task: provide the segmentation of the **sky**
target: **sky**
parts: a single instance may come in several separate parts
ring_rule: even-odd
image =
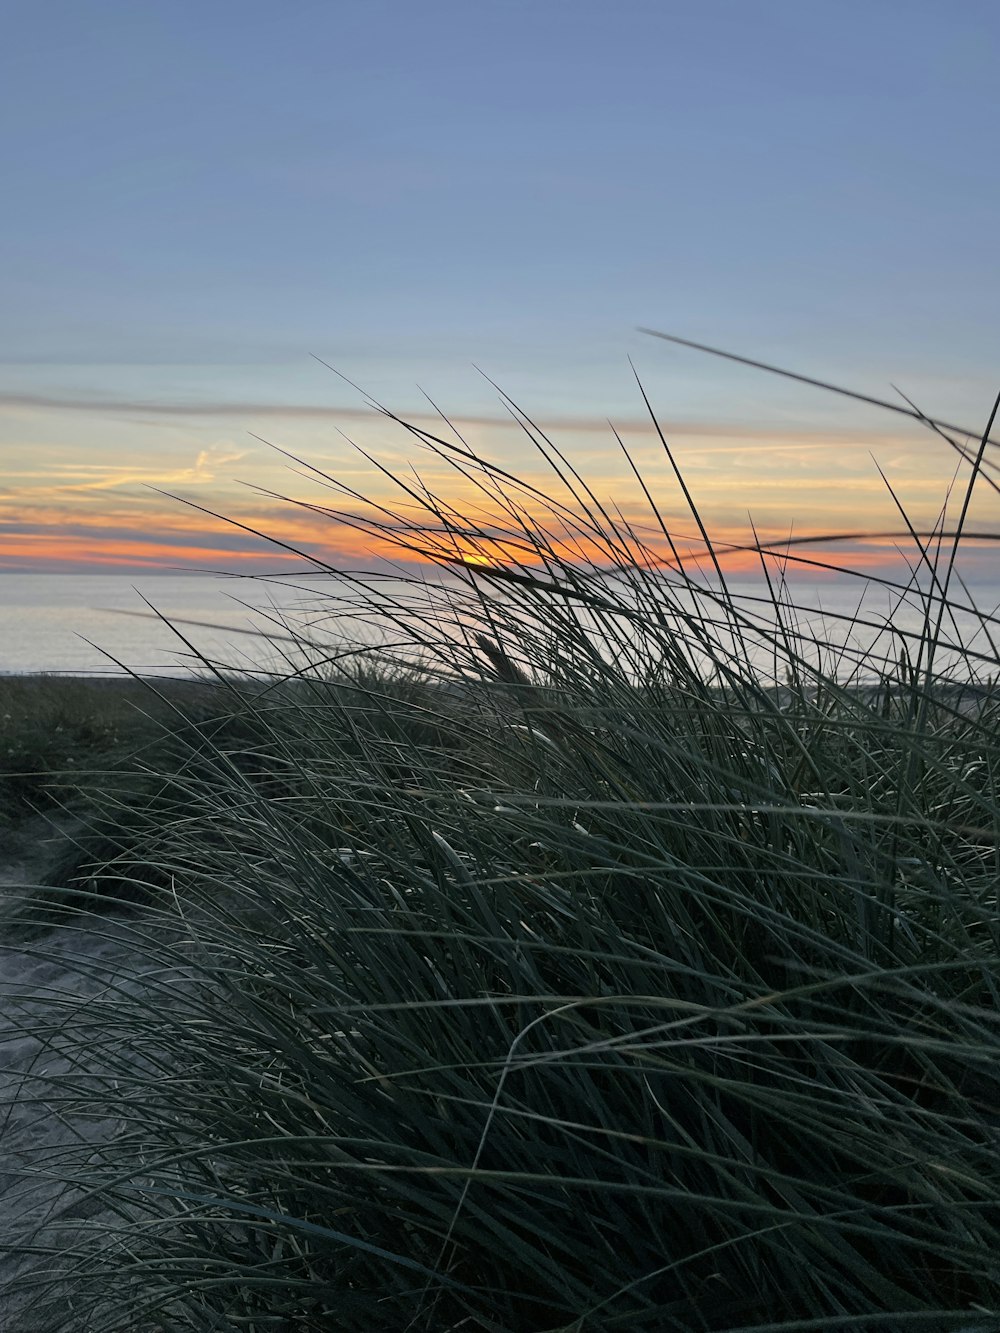
[[[371,400],[452,441],[432,402],[467,443],[553,496],[559,488],[506,408],[496,385],[548,432],[591,484],[637,524],[650,519],[608,422],[614,423],[680,539],[696,530],[643,403],[638,376],[709,530],[720,543],[744,544],[753,525],[761,539],[900,529],[894,493],[916,525],[933,526],[956,470],[956,452],[917,423],[640,334],[649,326],[900,402],[899,389],[929,415],[981,432],[1000,381],[996,317],[1000,10],[993,0],[616,0],[323,0],[196,0],[5,0],[0,68],[0,304],[0,570],[265,569],[287,558],[259,532],[358,568],[380,552],[350,521],[362,502],[331,491],[310,468],[403,515],[409,502],[386,475],[413,476],[461,513],[481,496],[416,439],[371,410]],[[895,557],[893,544],[856,539],[829,546],[838,557],[877,567]],[[981,485],[972,526],[988,530],[996,492]],[[972,547],[973,572],[989,573],[993,547]],[[293,504],[301,499],[335,508],[342,518]]]

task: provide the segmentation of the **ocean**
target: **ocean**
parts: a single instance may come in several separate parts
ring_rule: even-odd
[[[274,605],[291,614],[307,595],[299,587],[198,574],[94,574],[0,573],[0,674],[59,673],[78,675],[120,674],[125,668],[136,672],[185,676],[199,670],[190,648],[154,614],[179,622],[177,627],[203,654],[231,666],[259,665],[270,653],[264,631],[277,628],[239,603],[262,609],[264,616],[274,615]],[[181,621],[203,621],[218,627],[179,625]]]
[[[303,657],[284,638],[287,622],[307,629],[312,642],[332,649],[352,641],[373,642],[376,636],[364,619],[351,613],[351,593],[331,580],[308,575],[285,581],[219,577],[206,574],[0,574],[0,674],[61,673],[76,675],[120,674],[123,670],[185,677],[201,670],[191,645],[216,663],[238,670],[281,669],[286,654],[298,665]],[[835,646],[852,644],[852,656],[874,642],[880,649],[888,640],[875,627],[849,626],[865,587],[861,580],[815,582],[795,581],[793,595],[800,627]],[[995,655],[982,624],[969,615],[959,617],[962,638],[984,656],[977,669],[984,675],[1000,673],[988,668]],[[868,584],[860,617],[880,625],[891,608],[885,590]],[[765,590],[761,585],[738,580],[731,585],[745,606],[769,621]],[[977,585],[972,591],[979,612],[996,618],[1000,594],[999,584]],[[893,611],[894,624],[915,634],[920,633],[921,611],[913,602]],[[156,617],[155,611],[174,623],[189,643]],[[404,584],[388,582],[383,589],[406,595]],[[1000,622],[987,626],[995,643],[1000,643]]]

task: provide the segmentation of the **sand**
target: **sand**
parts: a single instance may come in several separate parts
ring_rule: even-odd
[[[75,1092],[101,1081],[101,1060],[83,1049],[59,1028],[116,985],[135,995],[145,987],[144,971],[153,971],[137,950],[135,930],[124,921],[107,920],[96,929],[62,925],[27,943],[0,943],[0,1329],[5,1333],[52,1333],[56,1326],[78,1333],[99,1333],[97,1327],[73,1315],[68,1292],[56,1287],[57,1310],[43,1309],[40,1294],[24,1284],[43,1277],[53,1261],[30,1247],[48,1245],[62,1252],[84,1237],[87,1226],[101,1219],[101,1203],[60,1181],[60,1155],[70,1148],[79,1162],[79,1145],[106,1142],[117,1130],[114,1121],[64,1113],[60,1108],[60,1081],[71,1075]],[[0,866],[0,891],[9,895],[36,883],[45,858],[45,847],[38,840]],[[162,964],[156,974],[163,980]]]

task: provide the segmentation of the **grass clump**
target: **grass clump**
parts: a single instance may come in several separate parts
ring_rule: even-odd
[[[62,790],[76,780],[76,770],[106,763],[122,751],[122,733],[132,730],[133,718],[122,689],[107,689],[104,682],[96,680],[0,676],[0,827],[12,831],[41,809],[51,809],[60,804]]]
[[[663,557],[670,533],[649,495],[657,546],[603,502],[525,419],[563,497],[552,499],[464,448],[416,431],[421,444],[477,486],[500,518],[472,525],[431,492],[406,483],[398,514],[376,506],[351,520],[449,572],[447,580],[343,581],[352,608],[386,631],[369,667],[347,666],[300,629],[296,670],[241,697],[241,745],[209,739],[146,805],[149,857],[167,886],[130,928],[145,987],[67,1012],[52,1041],[86,1043],[104,1062],[101,1088],[58,1087],[63,1115],[115,1117],[119,1134],[48,1162],[100,1209],[88,1230],[43,1235],[41,1292],[68,1313],[51,1328],[319,1330],[623,1330],[990,1329],[1000,1318],[1000,1027],[998,1023],[998,706],[990,618],[948,591],[948,566],[918,538],[913,580],[881,586],[919,621],[890,614],[860,651],[810,629],[779,570],[762,606]]]
[[[4,918],[7,938],[24,934],[22,916],[38,917],[44,903],[56,920],[68,900],[79,904],[87,897],[100,906],[146,902],[156,870],[148,860],[151,826],[173,818],[169,802],[174,773],[194,773],[200,752],[225,746],[233,755],[255,743],[242,727],[246,712],[241,693],[255,687],[233,676],[223,691],[213,679],[103,677],[67,678],[44,676],[0,677],[0,851],[14,857],[32,883],[41,885],[23,912],[7,903]]]
[[[0,676],[0,827],[14,835],[37,823],[37,816],[60,812],[80,813],[91,803],[94,791],[111,775],[127,773],[131,779],[146,756],[151,770],[161,771],[169,765],[168,751],[171,737],[192,724],[206,725],[212,716],[212,683],[188,679],[146,679],[121,676],[67,677],[44,675]]]

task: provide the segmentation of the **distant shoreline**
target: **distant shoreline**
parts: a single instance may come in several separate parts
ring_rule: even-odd
[[[127,699],[130,694],[138,700],[149,700],[151,696],[179,696],[188,699],[201,695],[208,696],[228,687],[249,693],[284,683],[281,677],[259,679],[235,672],[228,678],[219,679],[210,675],[100,674],[62,672],[12,673],[0,673],[0,685],[17,690],[52,688],[64,684],[78,692],[92,690],[96,694],[116,694]],[[990,682],[937,680],[933,693],[937,699],[958,709],[1000,698],[1000,681]],[[869,703],[886,696],[886,684],[875,681],[854,682],[841,685],[843,691]],[[762,684],[762,692],[781,708],[799,696],[799,692],[787,685]],[[807,683],[802,692],[813,703],[830,693],[829,686]],[[888,698],[907,699],[911,690],[897,681],[888,686]],[[494,681],[493,688],[515,695],[518,687]],[[441,689],[450,692],[460,683],[442,681],[438,682]],[[540,682],[530,687],[545,689],[544,683]],[[715,689],[713,693],[721,696],[726,692]],[[296,679],[290,671],[289,684]],[[306,684],[307,677],[297,683]]]
[[[164,686],[184,688],[193,685],[215,686],[218,682],[204,675],[158,675],[150,673],[132,674],[126,672],[102,674],[70,671],[9,672],[0,671],[0,680],[6,684],[17,682],[56,684],[61,682],[91,685],[97,688],[148,687],[160,688]]]

